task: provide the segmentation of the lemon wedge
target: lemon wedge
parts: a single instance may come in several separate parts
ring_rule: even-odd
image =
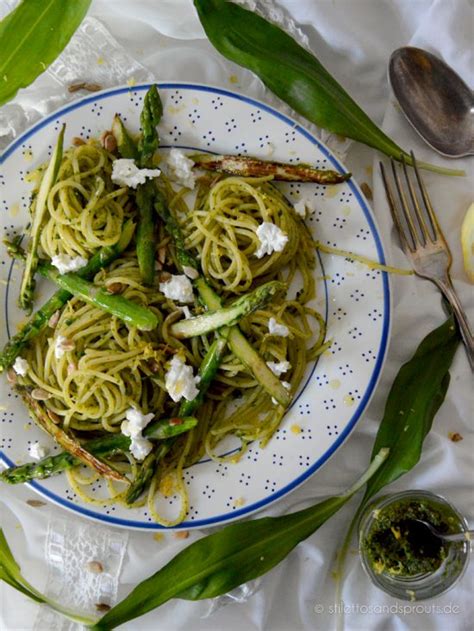
[[[469,207],[463,221],[461,231],[461,241],[464,265],[466,273],[471,283],[474,283],[474,201]]]

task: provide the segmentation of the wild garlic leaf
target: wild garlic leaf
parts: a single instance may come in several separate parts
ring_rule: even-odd
[[[91,3],[91,0],[24,0],[0,22],[0,106],[15,96],[18,90],[28,86],[56,59],[65,47],[83,19]]]

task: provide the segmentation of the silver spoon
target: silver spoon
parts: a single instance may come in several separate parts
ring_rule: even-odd
[[[421,49],[413,47],[403,47],[396,50],[391,56],[389,64],[389,77],[392,88],[403,112],[415,129],[430,146],[441,154],[451,158],[474,155],[474,94],[454,70],[439,58]]]
[[[467,530],[459,533],[451,534],[443,534],[436,530],[436,528],[430,523],[420,519],[410,518],[408,521],[419,524],[427,528],[433,536],[446,542],[454,542],[467,541],[469,542],[474,540],[474,530]]]

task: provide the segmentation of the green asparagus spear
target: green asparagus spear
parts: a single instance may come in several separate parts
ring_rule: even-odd
[[[38,264],[38,254],[37,252],[41,233],[40,229],[46,212],[48,195],[56,180],[62,158],[65,126],[64,124],[58,137],[57,143],[48,166],[45,171],[37,194],[30,235],[30,241],[20,288],[19,302],[20,307],[28,312],[31,312],[33,295],[35,287],[35,281],[34,277]]]
[[[60,289],[39,309],[19,332],[10,339],[0,354],[0,373],[10,367],[28,342],[44,329],[55,312],[62,309],[64,305],[73,295],[64,289]],[[127,248],[133,236],[135,225],[130,219],[124,224],[119,241],[113,246],[104,247],[91,257],[86,266],[76,273],[80,276],[87,279],[92,278],[98,271],[109,264]]]
[[[159,145],[159,139],[156,127],[159,123],[163,112],[163,108],[156,85],[152,85],[145,96],[141,116],[142,133],[137,147],[135,143],[128,133],[119,116],[115,115],[112,127],[117,142],[119,154],[124,158],[134,159],[142,167],[152,167],[152,158]],[[153,202],[155,191],[153,183],[149,181],[137,187],[136,198],[139,215],[139,222],[137,232],[137,257],[142,278],[145,283],[149,285],[153,283],[155,270],[154,266],[155,240],[153,214]]]
[[[158,187],[155,187],[155,202],[154,207],[159,216],[162,220],[168,233],[171,237],[175,247],[177,260],[182,269],[186,267],[190,267],[199,271],[199,265],[196,259],[186,250],[184,238],[180,227],[177,221],[170,211],[163,193]]]
[[[264,361],[248,341],[237,326],[232,326],[226,334],[229,347],[234,354],[252,373],[259,384],[274,398],[283,406],[287,407],[291,400],[290,395],[279,380],[268,367]],[[195,281],[195,286],[199,293],[201,299],[207,308],[212,310],[220,308],[222,303],[220,298],[202,277]]]
[[[189,401],[184,399],[180,405],[179,412],[179,416],[187,416],[194,413],[197,408],[202,404],[205,394],[214,379],[216,375],[223,357],[227,344],[227,340],[220,332],[209,348],[200,366],[198,373],[200,380],[198,385],[199,393],[193,400]]]
[[[171,447],[171,440],[168,440],[155,447],[146,457],[141,465],[135,480],[131,484],[126,493],[125,500],[128,505],[133,504],[148,486],[155,472],[157,464],[162,461],[165,455],[167,454]]]
[[[40,274],[56,283],[61,289],[65,289],[72,294],[79,297],[96,307],[114,315],[130,326],[136,326],[139,330],[148,331],[155,329],[159,325],[159,320],[156,314],[147,307],[137,304],[120,295],[111,294],[105,289],[101,288],[73,273],[69,273],[61,275],[52,265],[46,263],[39,265],[38,270]]]
[[[10,484],[27,483],[33,479],[44,479],[70,468],[81,464],[81,460],[68,452],[62,452],[56,455],[46,457],[39,461],[11,467],[0,473],[0,480]],[[150,440],[164,440],[188,431],[194,427],[198,422],[196,418],[189,415],[185,417],[158,420],[151,423],[144,429],[143,435]],[[116,433],[88,441],[83,445],[88,452],[97,457],[110,457],[121,451],[127,451],[130,446],[130,438],[120,433]]]
[[[196,154],[189,157],[195,162],[195,167],[211,171],[246,177],[252,177],[273,176],[273,180],[284,181],[314,182],[321,184],[336,184],[347,180],[351,177],[350,173],[342,174],[333,170],[315,168],[307,164],[288,164],[272,161],[263,160],[247,156]]]
[[[122,158],[138,161],[139,153],[136,144],[127,131],[119,115],[117,113],[114,117],[112,125],[112,131],[117,143],[117,147],[119,154]]]
[[[138,146],[140,166],[145,167],[152,166],[151,161],[154,154],[159,146],[159,136],[156,128],[160,121],[163,113],[163,106],[156,85],[152,85],[145,95],[140,119],[142,131]]]
[[[144,184],[139,186],[136,193],[136,201],[139,213],[139,220],[138,224],[136,246],[137,256],[140,272],[144,283],[148,285],[153,284],[155,273],[155,228],[153,210],[154,188],[152,182],[149,181]]]
[[[230,306],[208,311],[201,315],[187,319],[181,320],[171,326],[170,330],[173,335],[178,338],[186,338],[199,336],[221,328],[224,326],[233,326],[244,317],[268,303],[271,298],[277,293],[287,288],[286,285],[278,281],[271,281],[258,287],[251,292],[242,296],[233,302]]]

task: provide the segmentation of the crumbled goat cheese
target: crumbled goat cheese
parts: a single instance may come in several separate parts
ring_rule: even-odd
[[[289,333],[288,327],[284,325],[279,323],[273,317],[269,319],[268,324],[269,333],[276,336],[281,337],[288,337]]]
[[[260,243],[260,247],[256,250],[255,255],[258,258],[262,258],[265,254],[270,255],[274,252],[282,252],[288,240],[288,236],[277,226],[270,222],[264,222],[257,228],[256,233]]]
[[[194,300],[192,285],[188,277],[184,275],[172,275],[168,281],[159,284],[159,288],[166,298],[177,301],[181,303],[192,303]]]
[[[138,185],[145,183],[147,178],[151,178],[158,177],[161,173],[160,169],[139,169],[136,165],[133,159],[118,159],[113,162],[112,173],[112,181],[121,186],[127,186],[131,188],[137,188]]]
[[[306,199],[302,199],[294,204],[294,209],[297,214],[303,218],[306,218],[307,213],[312,214],[315,210],[312,200]]]
[[[182,312],[185,318],[186,319],[190,319],[192,316],[190,309],[186,306],[181,306],[183,307],[179,307],[179,308]]]
[[[287,361],[275,362],[267,361],[267,365],[273,373],[274,375],[279,376],[280,376],[285,373],[291,368],[291,364]]]
[[[193,375],[193,368],[185,363],[180,357],[175,355],[171,360],[169,369],[165,377],[165,387],[173,401],[178,402],[184,397],[186,400],[191,401],[198,395],[199,391],[197,387],[201,377]]]
[[[51,262],[53,266],[57,268],[60,274],[65,274],[69,272],[73,272],[77,271],[85,266],[89,262],[85,258],[80,256],[72,257],[66,254],[60,254],[52,257]]]
[[[36,460],[40,460],[46,456],[49,452],[49,448],[48,448],[41,444],[37,442],[29,446],[29,453],[32,458]]]
[[[196,174],[191,170],[194,165],[194,161],[189,158],[179,149],[171,149],[166,159],[165,166],[170,179],[192,190],[194,189],[195,185]]]
[[[25,376],[27,372],[29,366],[27,361],[23,358],[19,357],[17,357],[12,367],[15,373],[21,376]]]
[[[130,437],[131,441],[130,447],[130,451],[135,458],[140,461],[144,459],[150,452],[152,448],[152,443],[142,436],[142,431],[150,422],[154,417],[154,413],[144,414],[139,410],[133,407],[132,407],[127,410],[126,415],[127,420],[122,422],[121,427],[121,431],[123,435]]]
[[[60,359],[64,356],[65,352],[73,350],[75,346],[74,342],[73,342],[64,336],[58,335],[54,342],[54,354],[56,359]]]
[[[199,272],[194,268],[190,266],[184,266],[183,269],[184,274],[189,278],[193,280],[197,279],[199,276]]]

